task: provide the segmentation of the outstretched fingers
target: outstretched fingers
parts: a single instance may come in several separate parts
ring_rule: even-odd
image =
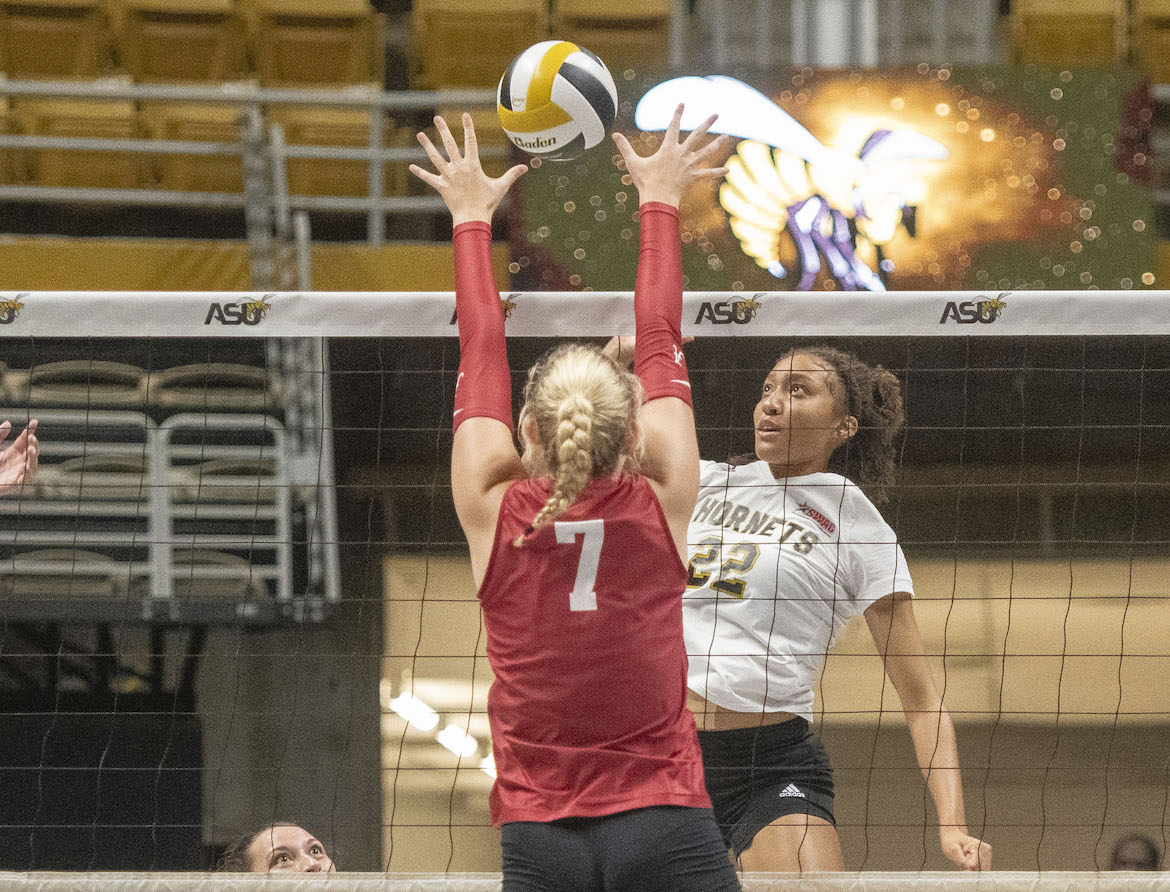
[[[515,182],[522,175],[527,172],[528,168],[526,164],[520,164],[511,168],[498,178],[504,192],[508,191]]]
[[[444,183],[441,177],[414,164],[409,164],[408,169],[410,172],[421,180],[434,188],[439,189]]]
[[[438,132],[451,163],[461,159],[461,155],[457,144],[444,118],[440,116],[435,116],[434,121]]]
[[[473,122],[471,115],[465,112],[462,115],[462,121],[464,132],[464,152],[467,159],[478,162],[478,144]]]
[[[675,112],[664,136],[664,142],[672,144],[678,143],[679,134],[684,110],[684,104],[680,103],[676,108]]]
[[[615,131],[612,135],[613,140],[626,164],[628,170],[631,158],[635,158],[639,157],[626,137],[621,133]]]
[[[695,129],[690,132],[683,143],[684,148],[691,148],[708,133],[710,128],[718,118],[718,114],[712,114]]]
[[[419,142],[439,173],[442,174],[449,163],[438,150],[426,133],[418,132],[417,137]]]

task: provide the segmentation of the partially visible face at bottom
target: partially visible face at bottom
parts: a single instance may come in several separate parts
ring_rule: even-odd
[[[1118,844],[1114,851],[1111,867],[1112,870],[1157,870],[1157,863],[1151,863],[1151,852],[1146,843],[1139,839],[1129,839]]]
[[[247,852],[250,872],[332,872],[335,868],[323,845],[305,829],[294,825],[278,825],[263,830],[250,844]]]

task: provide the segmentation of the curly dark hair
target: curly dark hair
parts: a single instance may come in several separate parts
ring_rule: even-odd
[[[881,505],[887,501],[886,488],[894,484],[897,463],[896,438],[904,426],[906,418],[900,380],[880,365],[869,366],[855,355],[824,345],[796,346],[777,358],[776,364],[798,353],[813,356],[835,372],[847,412],[858,420],[858,432],[834,452],[829,461],[829,470],[838,473],[856,483],[875,504]],[[756,460],[755,455],[733,458],[733,463]],[[836,382],[830,382],[830,390],[837,392]]]

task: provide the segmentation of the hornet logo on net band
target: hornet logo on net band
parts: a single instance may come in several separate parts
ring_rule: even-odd
[[[1003,292],[993,298],[980,295],[977,300],[965,301],[948,301],[945,306],[939,324],[946,324],[952,322],[959,324],[990,324],[996,322],[1003,314],[1006,305],[1004,299],[1009,296],[1012,292]]]
[[[264,319],[271,308],[269,300],[274,294],[265,294],[262,298],[244,302],[232,302],[223,304],[216,302],[210,304],[204,321],[204,325],[210,325],[214,321],[222,325],[257,325]]]
[[[517,301],[516,299],[520,297],[520,293],[510,293],[501,297],[501,310],[505,320],[511,318],[513,312],[517,306]],[[458,320],[457,311],[453,311],[449,324],[456,325]]]
[[[18,293],[15,298],[0,302],[0,324],[12,324],[24,306],[22,299],[27,297],[29,293]]]
[[[705,321],[715,325],[738,324],[742,325],[750,323],[755,317],[762,305],[759,299],[765,292],[759,292],[750,297],[732,301],[722,301],[716,302],[704,301],[701,305],[694,324],[698,325]]]

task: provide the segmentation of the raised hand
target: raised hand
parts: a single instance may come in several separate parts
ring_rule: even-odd
[[[30,482],[35,475],[39,464],[39,442],[36,436],[37,420],[31,419],[26,428],[13,442],[0,451],[0,495],[7,494],[23,484]],[[6,440],[12,429],[11,423],[5,419],[0,425],[0,443]]]
[[[418,139],[438,172],[433,173],[411,163],[409,170],[440,193],[452,214],[453,225],[471,221],[491,222],[493,213],[510,187],[527,169],[526,165],[516,165],[497,178],[489,177],[483,170],[479,159],[477,141],[471,116],[465,112],[462,116],[464,132],[464,150],[462,154],[444,119],[440,116],[435,116],[434,121],[446,152],[446,158],[434,145],[425,133],[418,133]]]
[[[731,137],[725,135],[705,144],[699,145],[718,115],[712,115],[679,143],[680,125],[684,107],[680,103],[656,153],[645,157],[639,156],[624,135],[614,132],[613,138],[634,184],[639,193],[640,203],[655,201],[678,207],[681,197],[694,182],[722,177],[729,171],[726,167],[709,167],[705,165],[730,147]]]
[[[940,831],[940,842],[943,853],[960,868],[967,871],[986,871],[992,868],[992,849],[990,844],[971,836],[965,831],[959,828],[946,828]]]

